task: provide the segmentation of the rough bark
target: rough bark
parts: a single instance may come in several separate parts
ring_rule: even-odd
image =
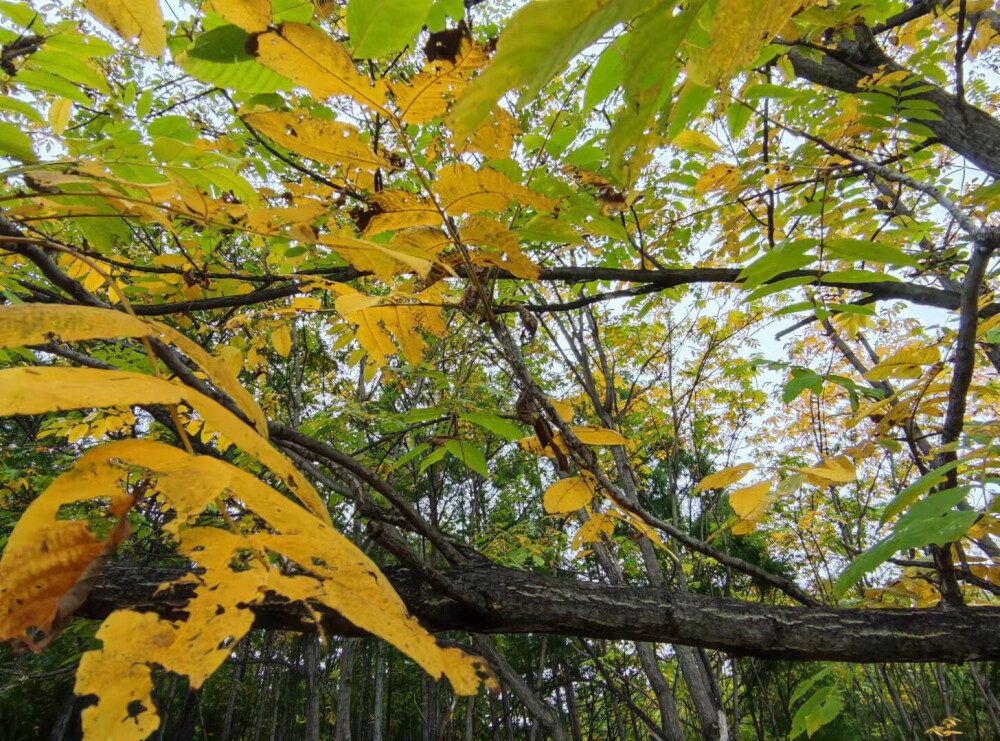
[[[406,569],[386,569],[387,576],[412,613],[431,631],[457,630],[484,633],[549,633],[608,639],[665,642],[713,649],[730,654],[794,660],[869,662],[1000,660],[1000,609],[987,607],[923,610],[857,610],[772,605],[668,591],[660,588],[616,586],[585,582],[572,578],[551,578],[493,566],[469,566],[443,572],[456,589],[478,594],[491,608],[484,614],[433,590]],[[79,613],[83,617],[102,618],[115,609],[126,608],[180,615],[191,592],[176,589],[155,596],[157,586],[184,573],[174,569],[143,569],[112,567],[107,570]],[[253,607],[256,628],[313,631],[307,613],[299,606],[271,599]],[[335,613],[319,607],[326,633],[354,636],[365,634]]]
[[[992,176],[1000,178],[1000,122],[988,114],[927,81],[916,77],[906,84],[928,85],[931,90],[917,94],[916,99],[928,101],[936,106],[941,119],[914,118],[913,121],[929,128],[940,142]],[[834,55],[826,53],[818,62],[797,51],[793,51],[788,55],[798,76],[821,86],[852,94],[860,92],[859,81],[877,71],[884,64],[886,73],[903,69],[883,53],[871,39],[863,39],[859,42],[842,43]]]

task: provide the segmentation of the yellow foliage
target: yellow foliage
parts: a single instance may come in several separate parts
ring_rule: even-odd
[[[401,121],[414,124],[425,123],[445,113],[450,103],[467,85],[471,74],[486,64],[489,58],[486,47],[467,38],[463,38],[454,60],[442,59],[432,61],[407,83],[391,84],[390,89],[395,99]]]
[[[282,324],[271,334],[271,339],[274,349],[283,357],[288,357],[291,351],[292,345],[292,339],[288,324]]]
[[[720,83],[724,86],[736,71],[752,63],[763,47],[773,39],[793,15],[817,0],[720,0],[712,20],[709,45],[704,49],[698,49],[692,56],[687,68],[689,77],[695,84],[714,88]]]
[[[508,270],[514,276],[531,280],[536,280],[540,274],[540,268],[520,250],[517,236],[502,224],[484,215],[474,214],[465,219],[461,226],[460,234],[462,241],[468,245],[477,245],[498,250],[507,258],[503,259],[487,251],[475,251],[470,254],[470,258],[474,264],[482,264]]]
[[[139,319],[121,312],[103,308],[65,305],[10,305],[0,307],[0,347],[12,347],[44,343],[52,336],[67,342],[95,339],[142,337],[146,335],[159,336],[182,351],[198,364],[210,380],[233,399],[262,436],[267,437],[267,422],[259,406],[241,384],[225,362],[207,353],[201,346],[173,328],[159,322]]]
[[[85,7],[101,23],[129,42],[138,37],[138,46],[143,52],[152,57],[158,57],[166,49],[166,32],[158,0],[85,0]]]
[[[72,470],[56,479],[43,494],[35,499],[22,515],[8,541],[0,561],[0,640],[22,642],[37,651],[58,633],[60,620],[65,620],[79,603],[68,605],[76,597],[81,603],[90,584],[81,581],[93,562],[111,549],[128,534],[127,524],[122,521],[105,542],[98,538],[85,519],[58,519],[62,506],[101,498],[108,503],[100,508],[110,516],[121,519],[132,505],[134,499],[121,485],[129,472],[111,464],[107,448],[97,448],[84,455]]]
[[[589,504],[596,492],[596,483],[592,475],[587,472],[580,476],[563,479],[555,482],[547,489],[543,497],[543,507],[547,513],[555,515],[569,514]]]
[[[738,489],[730,493],[729,502],[737,516],[742,520],[754,520],[762,516],[772,485],[771,481],[765,480],[749,486]]]
[[[857,477],[853,462],[846,456],[839,456],[835,457],[825,458],[820,464],[814,467],[796,468],[791,469],[807,475],[807,480],[815,485],[839,485],[855,481]]]
[[[270,0],[211,0],[211,7],[219,16],[250,33],[255,33],[264,31],[271,25],[272,13]]]
[[[870,381],[880,381],[893,378],[902,379],[920,378],[923,373],[923,366],[933,365],[940,360],[939,349],[935,346],[911,346],[902,348],[880,362],[865,374],[865,378]]]
[[[584,544],[600,542],[606,537],[610,537],[614,532],[614,521],[607,515],[599,513],[591,513],[588,519],[582,525],[574,536],[572,543],[572,548],[578,548]]]
[[[388,88],[382,79],[373,86],[367,77],[358,72],[350,55],[343,46],[321,31],[305,24],[285,21],[277,29],[257,36],[258,61],[320,98],[335,96],[347,96],[378,113],[389,116],[385,107]]]
[[[441,214],[432,202],[408,192],[387,190],[373,194],[367,203],[376,210],[363,231],[366,237],[388,231],[417,226],[439,226],[442,222]]]
[[[680,132],[672,138],[671,144],[676,147],[688,151],[709,154],[719,152],[721,148],[711,137],[702,132],[691,130],[686,130]]]
[[[702,491],[723,488],[741,479],[751,470],[756,467],[752,464],[741,464],[737,466],[728,467],[721,470],[702,479],[697,486],[695,491]]]
[[[372,172],[380,168],[388,170],[393,168],[386,158],[373,152],[370,146],[359,138],[357,129],[349,125],[299,114],[271,111],[245,114],[242,118],[248,124],[284,147],[296,153],[325,164],[344,168],[345,177],[353,177],[356,171]]]
[[[511,202],[546,210],[551,210],[557,205],[554,201],[512,181],[500,172],[486,168],[477,170],[463,162],[440,169],[436,189],[446,213],[452,216],[487,211],[503,212]]]
[[[184,385],[134,373],[86,368],[29,367],[0,370],[0,415],[35,414],[81,408],[156,404],[173,405],[186,402],[202,416],[204,422],[261,462],[282,479],[292,492],[318,516],[329,521],[329,514],[314,488],[294,467],[288,460],[252,429],[215,401]],[[46,389],[41,395],[39,389]]]
[[[60,627],[56,621],[63,606],[81,602],[80,581],[120,535],[104,543],[96,539],[82,521],[57,519],[62,505],[95,499],[110,501],[108,512],[121,519],[134,500],[120,485],[138,468],[143,485],[132,490],[162,496],[177,516],[168,529],[180,539],[180,551],[205,572],[200,577],[191,572],[177,582],[195,584],[195,596],[185,608],[186,617],[173,620],[127,611],[111,614],[97,634],[104,648],[84,655],[77,678],[77,693],[98,695],[98,703],[83,713],[87,738],[145,738],[157,725],[149,678],[151,663],[188,676],[195,689],[227,658],[232,642],[240,639],[252,625],[254,615],[242,606],[263,600],[270,591],[294,600],[319,601],[409,654],[435,678],[447,676],[459,694],[476,693],[481,665],[455,648],[442,648],[408,615],[404,605],[372,561],[330,525],[287,500],[256,477],[216,458],[192,455],[158,442],[129,440],[107,444],[88,452],[72,470],[62,475],[29,508],[16,527],[0,563],[0,638],[31,641],[30,628],[46,631]],[[272,532],[238,535],[212,528],[182,526],[222,495],[237,501],[264,521]],[[232,569],[244,551],[277,553],[294,562],[301,571],[285,574],[257,558]],[[138,700],[144,709],[132,718],[129,705]]]
[[[355,337],[368,354],[375,366],[380,368],[386,366],[388,357],[397,353],[389,333],[395,338],[407,361],[413,367],[418,367],[422,361],[426,343],[418,329],[439,337],[445,334],[446,329],[441,309],[433,306],[397,303],[382,305],[379,298],[366,296],[347,286],[340,286],[337,290],[340,294],[335,301],[336,310],[348,321],[356,326]],[[429,297],[418,294],[409,298],[425,301]]]

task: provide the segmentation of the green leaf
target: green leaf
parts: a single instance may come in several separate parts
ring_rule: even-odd
[[[822,377],[809,370],[804,370],[796,369],[792,371],[793,377],[784,387],[782,395],[782,399],[785,404],[789,403],[799,396],[805,390],[811,390],[814,394],[818,395],[822,392],[823,381]]]
[[[488,66],[459,99],[450,116],[452,129],[461,138],[467,137],[486,117],[500,98],[509,90],[522,88],[522,100],[529,100],[575,56],[615,25],[636,16],[652,4],[655,0],[619,0],[615,3],[604,0],[534,0],[516,11],[501,37],[496,55]]]
[[[912,523],[879,542],[853,560],[838,579],[834,587],[834,596],[839,598],[867,573],[871,572],[899,551],[914,548],[921,548],[932,544],[941,545],[958,540],[974,523],[980,514],[974,511],[951,511],[939,516],[928,517]]]
[[[523,437],[523,433],[517,426],[506,420],[493,414],[482,412],[468,412],[460,415],[460,419],[477,425],[484,428],[497,435],[509,441],[514,441]]]
[[[863,270],[844,270],[825,273],[820,278],[821,282],[838,282],[855,283],[878,282],[900,282],[899,278],[889,274]]]
[[[484,477],[488,477],[488,470],[486,460],[484,454],[478,449],[465,442],[454,439],[449,439],[444,442],[444,447],[447,451],[460,460],[470,469]]]
[[[23,162],[35,162],[36,158],[33,152],[31,139],[19,127],[7,122],[0,121],[0,153],[11,156]]]
[[[354,57],[362,59],[378,58],[402,49],[413,40],[423,25],[431,7],[431,0],[350,0],[347,6],[346,19],[348,33],[354,46]]]
[[[64,52],[43,49],[30,57],[30,67],[43,70],[59,76],[73,83],[94,89],[106,95],[110,92],[106,79],[85,61],[74,55]]]
[[[396,470],[425,451],[430,447],[428,443],[423,443],[416,446],[391,464],[391,469]]]
[[[44,117],[28,103],[8,96],[0,96],[0,110],[5,110],[20,114],[33,121],[40,123],[44,122]]]
[[[29,89],[52,94],[59,97],[64,97],[86,106],[91,106],[92,102],[89,96],[85,93],[75,84],[57,75],[41,70],[21,70],[13,81]]]
[[[844,238],[827,239],[824,244],[824,256],[853,261],[857,260],[871,262],[918,267],[920,263],[916,258],[906,254],[900,248],[882,243]]]
[[[947,472],[957,467],[961,461],[956,460],[929,471],[912,484],[900,492],[887,506],[880,519],[881,525],[902,511],[921,495],[943,480]]]
[[[439,447],[432,452],[432,453],[422,460],[419,470],[421,474],[428,468],[435,463],[443,459],[449,452],[445,447]]]
[[[584,96],[583,112],[589,111],[598,103],[606,98],[618,87],[622,84],[624,66],[622,54],[620,49],[623,41],[629,37],[625,36],[613,41],[605,49],[594,66],[589,76]]]
[[[226,24],[199,35],[193,45],[175,57],[176,64],[193,77],[203,82],[240,92],[253,93],[272,93],[278,90],[286,90],[292,88],[292,83],[268,68],[260,64],[245,51],[249,37],[246,32],[234,25]]]

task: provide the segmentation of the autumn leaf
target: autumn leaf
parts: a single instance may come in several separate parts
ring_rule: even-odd
[[[444,114],[448,110],[448,106],[467,85],[472,74],[486,64],[489,57],[485,46],[463,36],[455,55],[450,59],[436,59],[428,63],[423,70],[406,82],[390,85],[400,120],[416,124],[426,123]],[[512,129],[513,124],[506,124],[507,130]]]
[[[366,77],[358,72],[348,52],[328,35],[310,26],[294,22],[284,22],[275,30],[257,36],[257,54],[260,62],[318,97],[349,96],[360,104],[384,115],[389,115],[385,108],[387,87],[381,80],[373,86]]]
[[[154,0],[85,0],[85,7],[101,23],[129,42],[137,38],[140,49],[150,57],[159,57],[166,48],[166,32],[158,1]]]
[[[555,482],[547,489],[543,497],[543,506],[546,512],[553,515],[568,514],[574,512],[590,502],[596,492],[594,478],[586,474],[579,476],[563,479]]]
[[[228,21],[248,32],[255,33],[265,31],[272,23],[272,10],[270,0],[211,0],[210,5],[217,14]]]
[[[367,144],[359,139],[357,129],[349,125],[303,115],[272,111],[249,113],[243,116],[244,121],[282,146],[292,151],[327,165],[343,167],[348,176],[354,169],[372,173],[379,168],[392,169],[390,163],[382,156],[375,154]]]
[[[857,477],[853,462],[846,456],[838,456],[836,457],[824,458],[820,464],[814,467],[796,468],[790,469],[808,475],[810,483],[821,485],[831,485],[836,486],[855,481]]]
[[[725,468],[715,473],[703,478],[696,487],[696,491],[704,491],[712,489],[721,489],[741,479],[751,470],[756,467],[752,464],[741,464],[739,465]]]
[[[551,210],[555,205],[554,201],[512,181],[500,172],[486,168],[477,170],[467,164],[455,164],[441,170],[438,174],[437,192],[442,200],[445,212],[449,215],[458,215],[483,211],[504,211],[512,201],[544,210]]]

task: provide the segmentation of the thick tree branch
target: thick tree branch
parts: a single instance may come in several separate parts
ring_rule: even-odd
[[[933,89],[914,95],[914,99],[927,101],[935,105],[941,120],[932,120],[923,117],[911,119],[930,129],[943,144],[992,176],[1000,178],[1000,122],[982,110],[963,101],[930,82],[913,75],[906,85],[928,86]],[[798,76],[815,84],[850,94],[862,92],[859,83],[864,77],[874,74],[884,65],[884,71],[890,73],[904,69],[880,50],[871,38],[860,42],[842,42],[834,53],[824,54],[818,63],[796,50],[790,52],[789,57]],[[906,117],[905,108],[901,113]]]
[[[386,575],[411,611],[429,630],[489,633],[540,633],[575,635],[602,639],[664,642],[703,647],[733,654],[779,659],[867,662],[1000,660],[1000,608],[969,608],[954,610],[856,610],[772,605],[650,588],[625,587],[585,582],[570,578],[550,578],[505,568],[478,566],[455,568],[442,572],[459,590],[479,593],[490,609],[482,614],[432,589],[411,571],[387,568]],[[191,592],[154,594],[160,583],[180,576],[179,569],[108,568],[79,613],[83,617],[101,619],[116,609],[132,609],[179,615]],[[313,630],[304,608],[273,599],[254,607],[256,628]],[[322,609],[324,631],[331,634],[361,635],[360,631],[335,613]]]

